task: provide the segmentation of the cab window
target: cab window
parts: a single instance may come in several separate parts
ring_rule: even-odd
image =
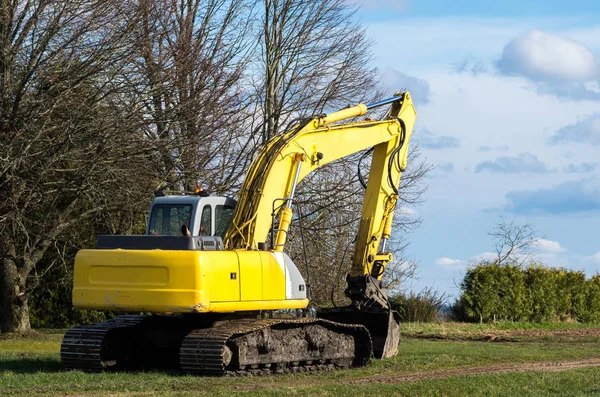
[[[211,231],[212,232],[211,228],[212,218],[211,206],[206,204],[203,208],[201,215],[201,219],[199,233],[200,236],[212,236]]]
[[[216,205],[215,210],[215,235],[224,238],[227,231],[232,221],[234,213],[234,207],[225,205]]]
[[[189,229],[192,210],[192,205],[176,204],[161,204],[159,205],[154,205],[152,211],[150,219],[149,235],[168,235],[177,236],[181,235],[181,229],[182,225],[186,225]]]

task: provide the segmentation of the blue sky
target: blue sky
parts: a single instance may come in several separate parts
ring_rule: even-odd
[[[391,19],[397,19],[392,15],[390,15],[390,11],[403,11],[403,17],[433,17],[453,15],[468,16],[473,16],[481,18],[502,16],[507,17],[531,17],[546,16],[583,15],[598,14],[599,6],[595,0],[571,0],[567,2],[563,0],[516,0],[496,1],[468,0],[369,0],[357,0],[348,2],[361,5],[361,15],[366,19],[374,20]]]
[[[410,285],[415,291],[429,286],[455,296],[465,267],[476,258],[488,256],[493,244],[487,233],[501,217],[521,223],[531,223],[540,231],[536,257],[547,264],[585,271],[590,276],[600,271],[600,5],[596,0],[547,1],[504,1],[500,2],[427,0],[423,1],[347,0],[362,4],[357,14],[374,41],[375,63],[382,73],[382,85],[391,91],[409,88],[417,106],[418,118],[413,140],[421,145],[424,156],[437,167],[429,178],[425,204],[413,209],[423,220],[423,225],[411,235],[410,255],[419,262],[419,278]]]

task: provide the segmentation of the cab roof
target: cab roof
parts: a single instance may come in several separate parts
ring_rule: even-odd
[[[152,204],[193,204],[206,197],[202,197],[195,195],[184,195],[180,196],[172,195],[165,196],[155,197]]]
[[[206,199],[212,199],[223,200],[224,205],[235,206],[237,201],[231,197],[225,196],[209,196],[187,195],[168,195],[164,196],[159,196],[154,198],[152,204],[188,204],[195,205],[199,201]]]

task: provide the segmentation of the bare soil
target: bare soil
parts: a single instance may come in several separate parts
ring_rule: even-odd
[[[419,333],[407,335],[409,337],[423,339],[470,341],[477,340],[484,341],[501,342],[520,341],[523,339],[547,339],[551,338],[568,339],[576,339],[596,337],[600,339],[600,328],[581,328],[579,329],[566,329],[544,330],[489,330],[474,332],[443,334],[438,333],[434,334]]]
[[[302,387],[333,384],[392,384],[410,382],[416,382],[425,380],[449,378],[459,376],[491,374],[498,374],[522,372],[556,372],[591,367],[600,367],[600,359],[586,359],[588,360],[565,361],[551,361],[532,363],[509,364],[478,367],[471,367],[439,370],[423,372],[423,371],[397,375],[377,375],[368,377],[340,380],[328,380],[312,382],[305,380],[294,382],[285,382],[249,384],[233,386],[232,389],[237,390],[253,390],[277,387]]]

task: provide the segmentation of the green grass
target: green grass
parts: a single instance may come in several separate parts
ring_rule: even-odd
[[[59,361],[59,352],[62,332],[42,331],[36,336],[21,337],[15,336],[0,338],[0,395],[121,395],[182,395],[230,395],[234,392],[243,395],[322,395],[326,396],[351,395],[519,395],[525,393],[532,395],[579,395],[600,394],[600,376],[600,367],[553,373],[515,373],[496,375],[457,376],[452,378],[393,384],[366,383],[356,384],[343,383],[358,378],[405,374],[415,372],[503,364],[600,358],[600,341],[581,340],[565,342],[559,339],[518,342],[486,342],[466,340],[431,340],[406,337],[402,340],[398,356],[385,360],[379,360],[364,368],[349,370],[247,378],[206,378],[181,375],[177,372],[153,371],[144,372],[87,374],[75,371],[63,371]],[[433,334],[451,331],[460,333],[487,331],[491,330],[470,324],[418,325],[404,325],[405,334],[424,332]],[[257,384],[265,387],[246,389]]]
[[[411,323],[402,325],[402,332],[405,337],[432,339],[465,340],[502,340],[506,341],[535,342],[551,341],[556,342],[600,342],[600,325],[587,323],[534,323],[500,322],[489,324],[444,322],[437,323]]]
[[[551,395],[560,396],[587,396],[600,394],[600,369],[593,368],[557,373],[520,373],[497,375],[483,375],[463,376],[445,379],[398,384],[339,385],[323,385],[300,388],[296,387],[283,387],[266,391],[260,391],[260,395],[271,396],[289,395],[300,396],[409,396],[545,396]],[[172,396],[190,396],[195,394],[187,393],[173,393]],[[256,395],[257,391],[248,391],[240,395]]]

